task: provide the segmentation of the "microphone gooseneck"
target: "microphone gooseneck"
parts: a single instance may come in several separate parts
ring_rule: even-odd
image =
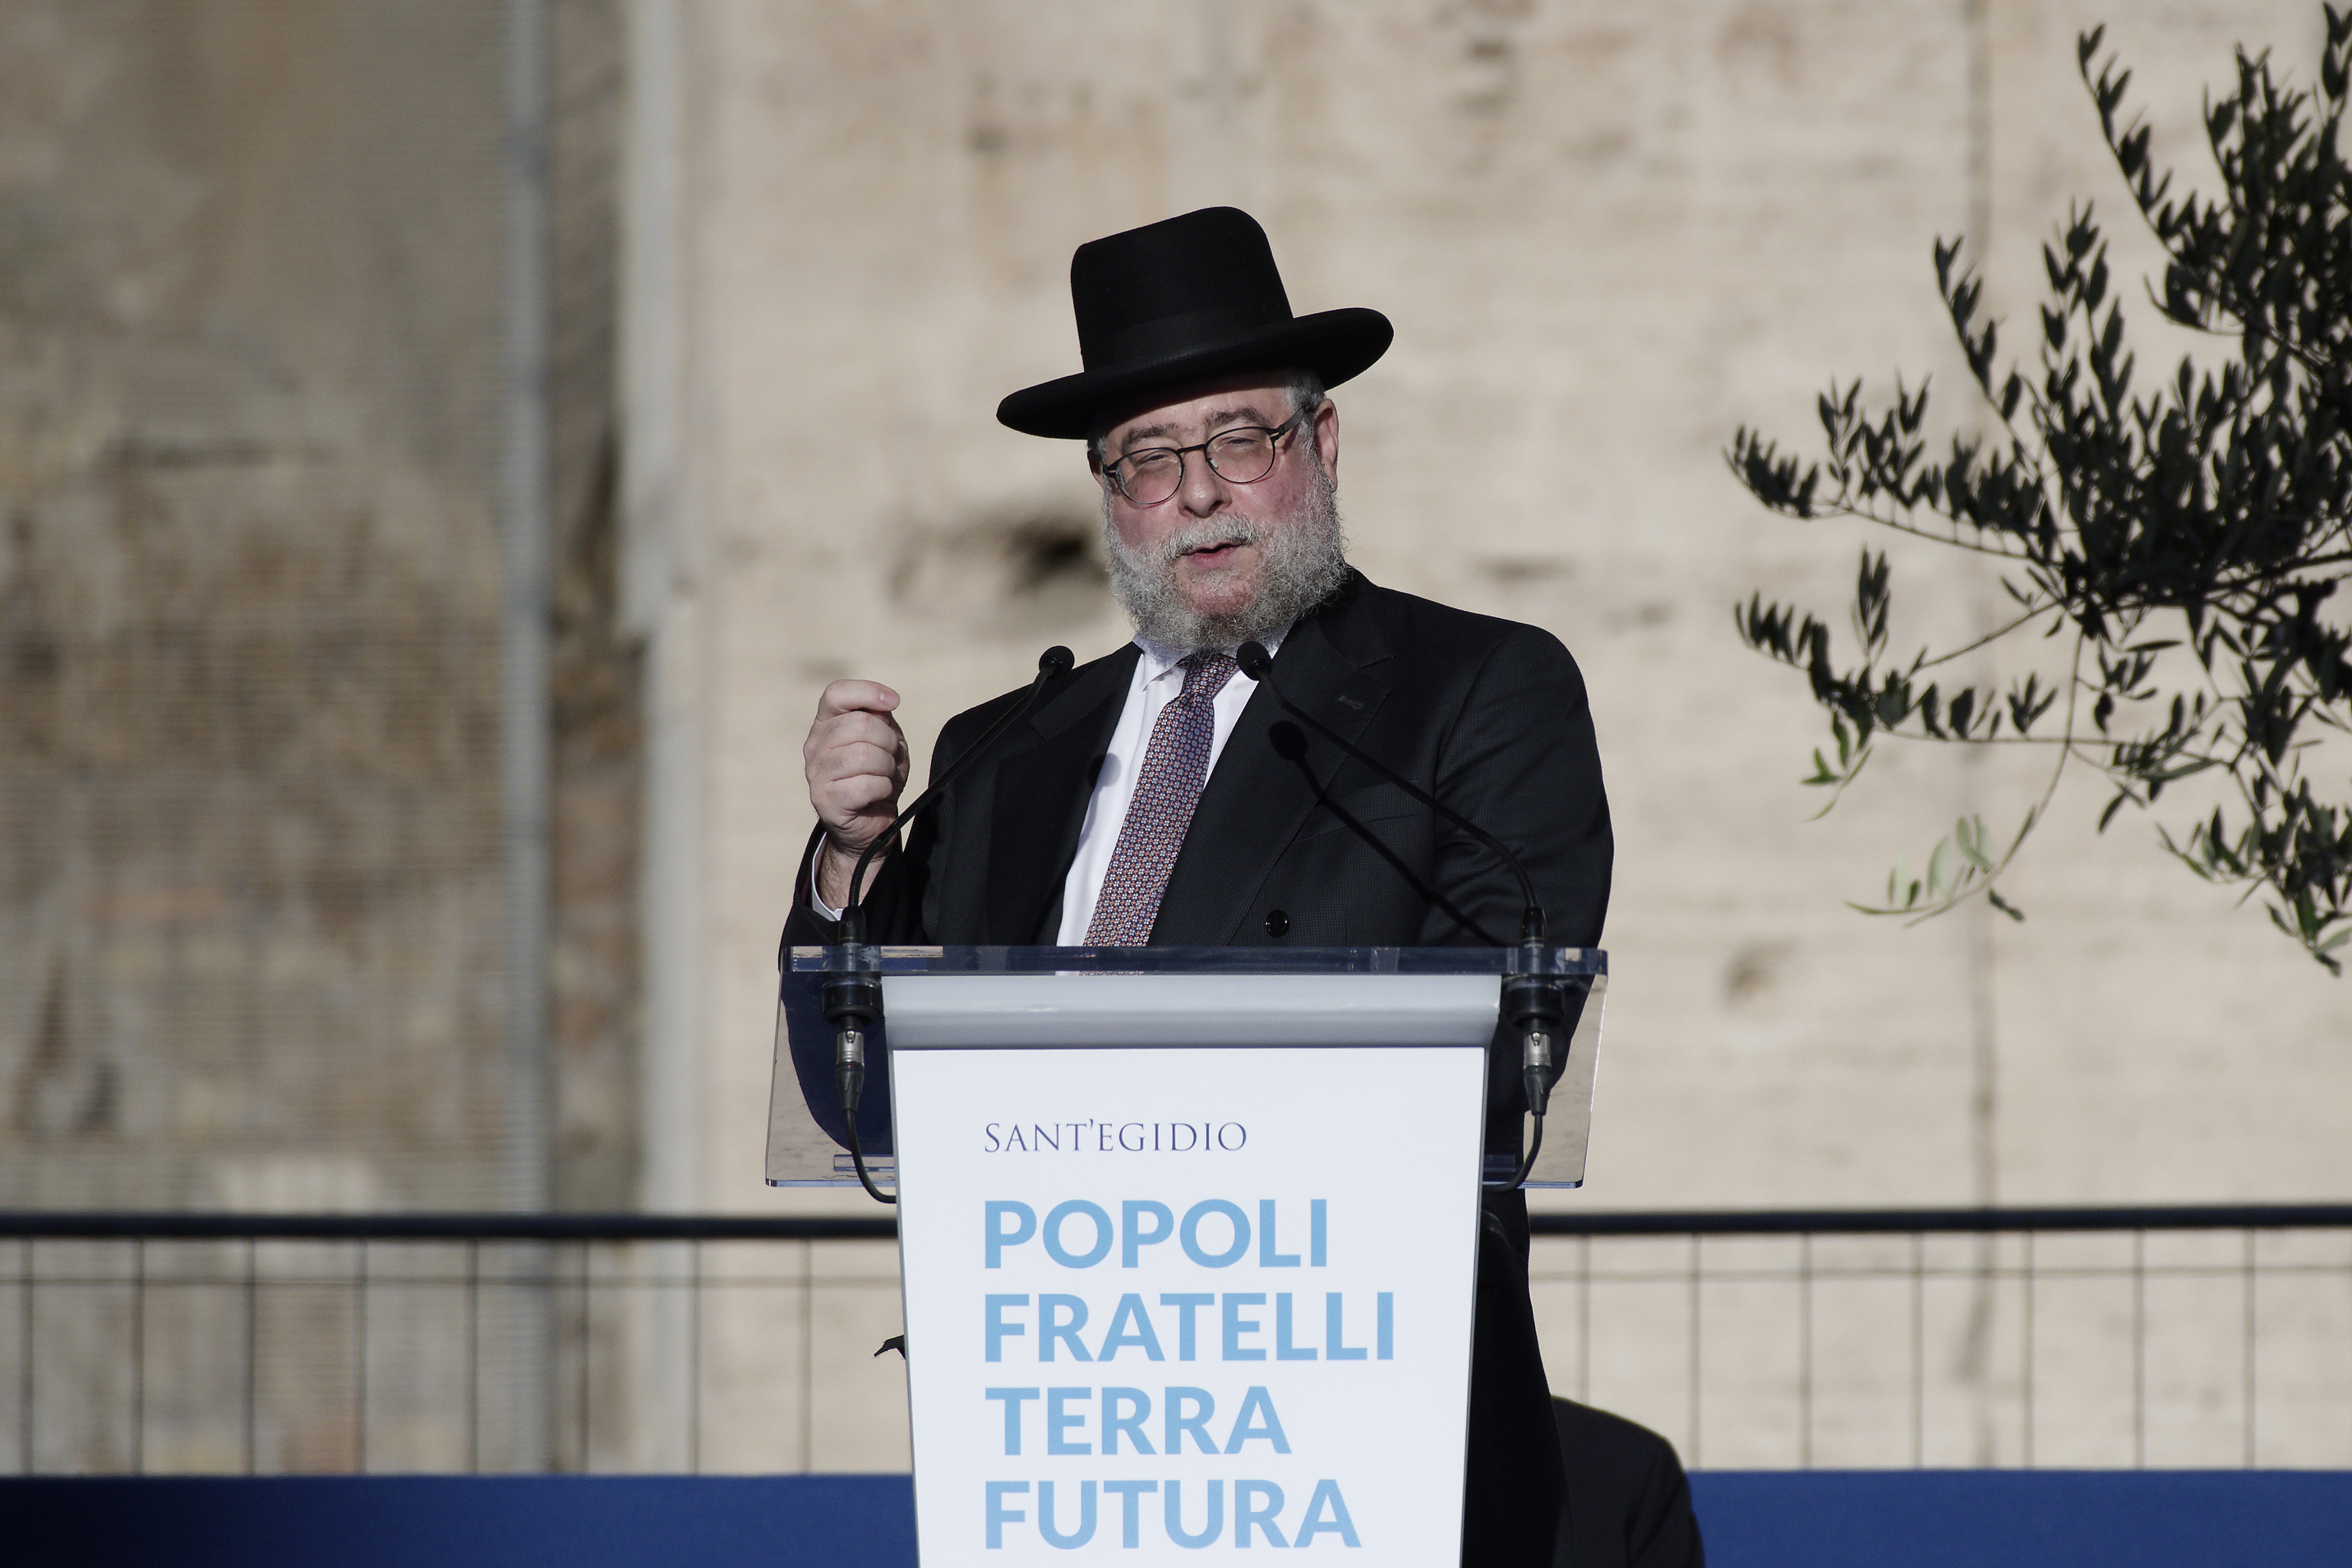
[[[1024,696],[959,756],[864,848],[855,865],[840,923],[844,968],[828,976],[823,987],[823,1009],[836,1031],[835,1079],[851,1160],[862,1187],[878,1203],[896,1204],[896,1195],[878,1189],[866,1166],[857,1114],[866,1071],[866,1037],[882,1014],[879,952],[865,941],[863,883],[873,858],[909,821],[940,797],[947,786],[1003,733],[1034,709],[1050,679],[1072,668],[1076,658],[1067,647],[1056,645],[1040,656],[1036,677]]]
[[[1235,659],[1242,672],[1266,688],[1285,711],[1296,718],[1474,837],[1503,861],[1517,881],[1523,900],[1520,942],[1543,942],[1546,917],[1530,878],[1517,856],[1496,837],[1291,701],[1271,679],[1272,660],[1262,644],[1254,640],[1240,644]]]
[[[1272,679],[1272,659],[1262,643],[1254,640],[1242,643],[1235,655],[1240,671],[1265,689],[1286,713],[1300,721],[1489,848],[1515,876],[1523,898],[1520,939],[1513,951],[1514,965],[1503,979],[1499,1011],[1520,1036],[1522,1086],[1534,1123],[1526,1155],[1508,1188],[1522,1185],[1532,1170],[1540,1145],[1549,1091],[1557,1070],[1555,1045],[1566,1016],[1546,939],[1546,917],[1531,879],[1520,858],[1498,838],[1290,700]]]

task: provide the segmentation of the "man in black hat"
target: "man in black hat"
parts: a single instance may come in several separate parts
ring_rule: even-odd
[[[998,418],[1025,434],[1084,440],[1101,489],[1113,590],[1138,626],[1133,643],[1051,679],[1036,710],[1000,741],[882,858],[863,898],[868,941],[895,943],[1502,945],[1517,933],[1522,900],[1513,875],[1486,848],[1318,736],[1304,737],[1235,666],[1241,642],[1264,643],[1284,694],[1510,846],[1527,864],[1558,944],[1597,947],[1611,879],[1612,838],[1588,703],[1577,666],[1550,634],[1377,587],[1347,564],[1337,508],[1338,411],[1324,393],[1373,363],[1393,333],[1379,312],[1351,309],[1293,317],[1263,229],[1239,210],[1215,207],[1081,246],[1071,270],[1084,372],[1007,396]],[[1526,1203],[1517,1192],[1489,1195],[1481,1242],[1463,1561],[1528,1568],[1552,1562],[1567,1489],[1528,1295]],[[817,827],[804,858],[787,942],[832,942],[856,859],[896,816],[908,765],[892,690],[867,680],[828,686],[803,750]],[[1505,1146],[1513,1146],[1524,1107],[1514,1042],[1497,1051],[1487,1099]],[[1013,692],[949,721],[933,752],[936,774],[1023,695]]]

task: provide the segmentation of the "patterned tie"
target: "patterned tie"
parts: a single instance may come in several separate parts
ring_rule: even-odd
[[[1174,861],[1192,819],[1204,782],[1214,733],[1213,700],[1238,668],[1234,660],[1221,652],[1194,653],[1181,662],[1186,672],[1181,690],[1159,714],[1087,930],[1089,946],[1142,946],[1148,942]]]

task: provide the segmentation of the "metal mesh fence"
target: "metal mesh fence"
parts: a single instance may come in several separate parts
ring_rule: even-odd
[[[889,1219],[690,1216],[0,1216],[0,1474],[849,1470],[905,1468],[908,1454],[903,1362],[874,1349],[902,1324]],[[2352,1209],[1546,1215],[1532,1259],[1533,1298],[1552,1391],[1649,1424],[1700,1468],[2342,1468],[2352,1451]],[[551,1326],[535,1447],[521,1442],[518,1323]]]

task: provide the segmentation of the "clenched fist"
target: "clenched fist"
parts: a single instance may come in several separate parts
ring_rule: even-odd
[[[848,900],[850,880],[857,858],[884,831],[896,815],[909,767],[905,738],[891,712],[901,703],[898,693],[877,682],[843,679],[825,687],[803,751],[811,802],[826,832],[815,866],[817,889],[826,904],[838,910]]]

